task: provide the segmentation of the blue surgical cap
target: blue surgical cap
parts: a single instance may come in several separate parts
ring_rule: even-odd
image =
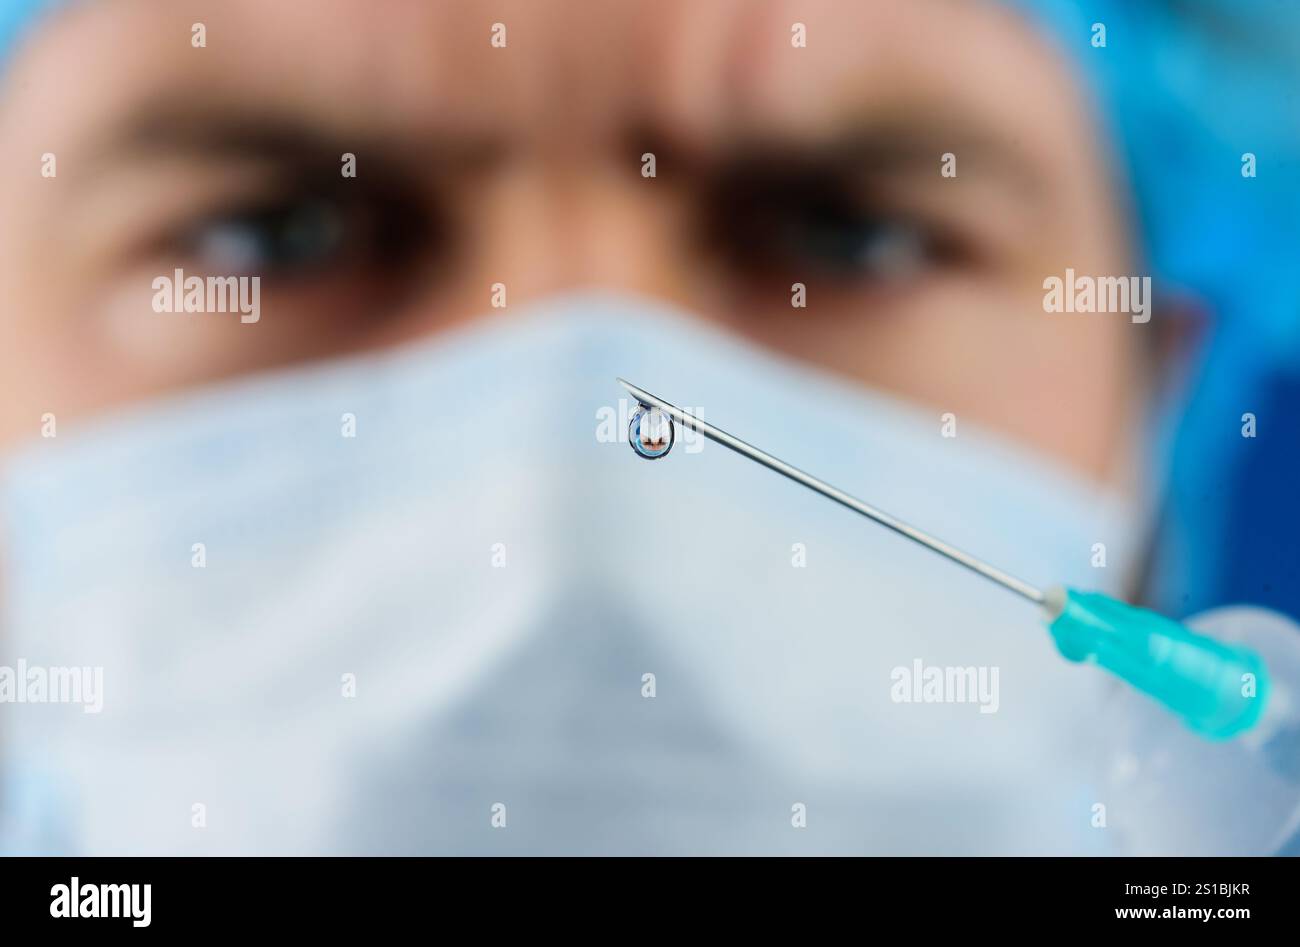
[[[0,63],[4,62],[23,33],[28,29],[43,10],[53,5],[56,0],[0,0]]]
[[[1095,94],[1136,216],[1145,269],[1155,280],[1157,298],[1181,291],[1202,301],[1212,316],[1208,340],[1177,403],[1167,405],[1163,423],[1153,435],[1151,458],[1165,474],[1165,496],[1146,595],[1149,602],[1177,616],[1228,602],[1252,602],[1300,616],[1300,422],[1300,65],[1300,3],[1295,0],[1004,0],[1040,26],[1077,66]],[[0,62],[39,13],[60,0],[0,0]],[[1253,157],[1254,177],[1242,173]]]

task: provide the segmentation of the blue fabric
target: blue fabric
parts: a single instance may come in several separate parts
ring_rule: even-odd
[[[1250,602],[1300,616],[1300,504],[1295,485],[1300,475],[1300,228],[1300,3],[1295,0],[1004,0],[1041,25],[1079,65],[1093,86],[1134,197],[1146,259],[1144,266],[1156,279],[1157,299],[1173,290],[1188,290],[1208,305],[1212,319],[1210,339],[1190,377],[1191,394],[1165,406],[1163,426],[1151,447],[1152,461],[1167,472],[1166,496],[1147,597],[1150,603],[1176,616],[1231,602]],[[0,0],[0,61],[40,11],[56,0]],[[1241,438],[1242,414],[1256,415],[1257,437]],[[1257,178],[1242,177],[1242,154],[1256,155]],[[1092,46],[1094,22],[1106,26],[1106,47]]]
[[[8,57],[24,32],[31,26],[37,14],[52,4],[52,0],[0,0],[0,64]]]

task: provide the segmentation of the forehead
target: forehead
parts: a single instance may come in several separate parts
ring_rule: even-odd
[[[957,114],[1030,147],[1070,134],[1079,105],[1071,83],[1036,36],[1008,12],[985,0],[505,0],[493,3],[466,0],[225,0],[219,5],[149,0],[113,0],[77,8],[54,19],[17,65],[23,88],[43,91],[13,104],[30,106],[24,121],[38,123],[52,100],[80,127],[105,123],[158,98],[292,112],[344,132],[354,130],[413,136],[455,128],[479,128],[500,135],[565,139],[634,119],[705,140],[743,131],[815,136],[842,122]],[[190,27],[200,21],[206,28],[206,48],[193,48]],[[797,22],[806,28],[806,48],[791,45],[792,29]],[[505,49],[489,43],[496,23],[505,24]]]

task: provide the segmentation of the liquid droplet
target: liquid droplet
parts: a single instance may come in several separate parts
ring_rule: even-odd
[[[661,458],[668,454],[674,444],[675,432],[672,418],[658,408],[641,404],[634,412],[630,421],[628,435],[631,446],[640,457],[653,460]]]

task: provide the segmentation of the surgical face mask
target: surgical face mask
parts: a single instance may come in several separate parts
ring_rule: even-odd
[[[711,443],[683,439],[665,459],[644,461],[628,446],[622,375],[1025,578],[1118,591],[1130,547],[1124,504],[1045,460],[956,419],[956,429],[931,411],[822,376],[652,305],[615,296],[583,296],[484,321],[414,347],[225,384],[59,433],[8,459],[0,486],[5,560],[0,665],[64,673],[62,698],[3,704],[1,844],[11,850],[99,853],[807,853],[1056,853],[1112,851],[1113,841],[1093,824],[1092,719],[1113,685],[1102,675],[1061,660],[1029,605]],[[97,713],[70,698],[67,669],[100,669]]]

